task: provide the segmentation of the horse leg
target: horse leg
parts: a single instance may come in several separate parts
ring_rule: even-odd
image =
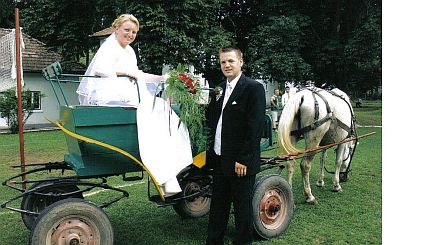
[[[321,154],[320,165],[320,170],[318,176],[317,183],[315,184],[319,187],[323,187],[324,185],[324,174],[325,176],[324,169],[324,165],[327,157],[326,150],[323,150]]]
[[[309,178],[310,168],[311,170],[311,164],[313,160],[314,154],[310,154],[312,155],[308,155],[304,156],[301,162],[300,167],[301,165],[301,170],[303,182],[304,190],[304,195],[308,204],[315,204],[317,203],[316,198],[312,195]]]
[[[289,185],[292,186],[293,182],[292,180],[293,180],[294,169],[294,165],[296,161],[294,160],[289,160],[289,162],[288,160],[286,164],[287,172],[287,180]]]
[[[335,172],[333,178],[333,187],[332,191],[334,192],[338,192],[342,191],[342,187],[340,185],[339,180],[339,176],[344,155],[345,147],[346,149],[345,144],[340,144],[336,149],[336,153]]]

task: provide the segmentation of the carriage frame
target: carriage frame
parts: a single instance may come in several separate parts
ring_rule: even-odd
[[[73,242],[91,242],[84,235],[97,239],[103,244],[111,244],[113,240],[113,231],[110,221],[102,209],[129,196],[128,191],[107,184],[107,178],[111,176],[122,176],[122,181],[136,181],[144,179],[147,172],[147,185],[148,199],[161,207],[172,206],[178,215],[184,218],[197,218],[208,214],[212,187],[212,170],[203,167],[207,152],[193,152],[195,162],[181,171],[177,177],[183,191],[176,195],[169,197],[163,196],[149,171],[141,166],[137,143],[136,110],[131,107],[113,107],[69,105],[62,87],[61,82],[74,82],[86,76],[62,73],[61,63],[56,62],[43,69],[43,75],[50,84],[60,107],[60,120],[54,123],[65,133],[68,151],[61,162],[32,163],[25,165],[27,171],[15,175],[5,180],[2,184],[20,193],[1,204],[1,208],[5,208],[20,213],[25,226],[31,230],[30,243],[37,244],[54,241],[60,244],[69,244]],[[283,159],[269,158],[261,158],[261,170],[254,187],[253,207],[255,231],[263,238],[268,239],[281,235],[288,227],[293,214],[294,202],[291,188],[281,174],[284,168]],[[86,194],[98,188],[113,191],[118,194],[114,198],[98,204],[85,200]],[[260,146],[263,151],[274,145],[272,137],[271,117],[266,116],[266,123]],[[59,172],[59,177],[40,178],[40,174]],[[264,174],[268,169],[277,169],[276,173]],[[20,208],[14,207],[14,203],[21,201]],[[153,195],[154,186],[159,194]],[[27,184],[31,186],[23,189],[22,185]],[[19,164],[13,168],[22,168]],[[39,176],[34,178],[29,176]]]

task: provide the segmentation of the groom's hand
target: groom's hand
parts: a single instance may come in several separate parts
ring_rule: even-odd
[[[241,177],[246,176],[247,166],[237,162],[235,162],[235,171],[238,177]]]

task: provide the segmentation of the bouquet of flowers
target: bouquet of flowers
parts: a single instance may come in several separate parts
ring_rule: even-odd
[[[201,96],[201,87],[194,76],[188,72],[186,66],[179,64],[176,69],[170,70],[169,77],[165,82],[164,95],[169,98],[172,104],[176,104],[179,108],[179,116],[181,121],[187,126],[189,133],[193,149],[193,151],[197,153],[206,150],[207,146],[207,130],[204,125],[205,121],[205,113],[206,105],[200,104],[199,103]]]

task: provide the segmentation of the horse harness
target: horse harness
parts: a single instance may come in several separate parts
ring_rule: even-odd
[[[329,93],[341,99],[345,102],[350,109],[352,121],[350,126],[347,125],[335,116],[331,110],[328,102],[323,95],[318,92],[323,91],[316,88],[309,88],[307,87],[303,89],[311,90],[314,101],[314,105],[315,113],[314,117],[315,121],[310,125],[291,131],[290,135],[293,135],[299,139],[302,137],[304,133],[308,132],[317,128],[322,125],[326,122],[330,120],[335,121],[339,127],[343,129],[348,132],[346,139],[352,136],[356,137],[357,135],[355,127],[355,118],[354,113],[348,101],[346,101],[343,97],[330,90],[324,90]],[[319,96],[324,102],[326,106],[327,115],[323,118],[319,119],[319,103],[316,96]],[[346,179],[348,174],[351,170],[350,168],[352,157],[351,157],[345,172],[341,172]],[[349,154],[347,158],[353,155],[355,151],[357,144],[358,140],[356,140],[353,148],[349,147]],[[334,172],[329,172],[324,165],[325,170],[329,173],[334,174]],[[342,160],[345,161],[346,159]]]
[[[343,129],[348,132],[348,135],[352,135],[354,131],[354,114],[350,107],[350,109],[352,116],[352,122],[350,127],[344,123],[335,116],[331,110],[328,102],[323,95],[319,93],[321,90],[314,88],[304,88],[312,92],[312,94],[314,101],[315,114],[314,116],[315,122],[307,126],[292,131],[291,134],[298,138],[299,138],[305,133],[315,129],[322,125],[326,122],[330,120],[335,121],[339,127]],[[319,103],[316,98],[316,95],[320,97],[324,102],[326,106],[327,115],[323,118],[319,119]],[[338,97],[348,104],[348,103],[342,96],[337,94],[334,92],[329,90],[325,90],[334,96]]]

